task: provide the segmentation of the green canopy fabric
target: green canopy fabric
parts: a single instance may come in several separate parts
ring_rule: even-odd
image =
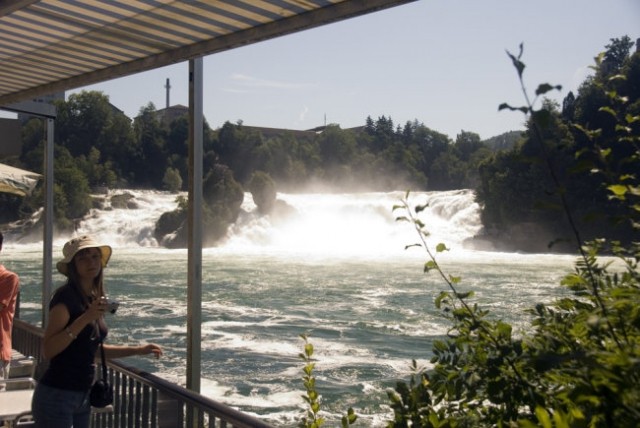
[[[28,195],[32,192],[41,176],[40,174],[35,173],[0,163],[0,192],[6,193],[10,193],[22,196]]]

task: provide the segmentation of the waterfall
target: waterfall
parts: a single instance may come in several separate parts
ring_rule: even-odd
[[[245,199],[244,213],[231,229],[225,245],[246,251],[259,247],[270,250],[341,255],[384,253],[391,248],[400,249],[415,242],[418,236],[408,223],[395,221],[402,211],[392,212],[393,206],[399,203],[405,192],[325,194],[280,194],[277,198],[293,208],[293,214],[284,219],[257,216],[250,195]],[[410,195],[409,202],[416,205],[428,203],[428,207],[419,216],[430,232],[432,240],[439,240],[453,246],[461,246],[464,240],[477,234],[480,228],[479,209],[474,200],[473,192],[466,190],[445,192],[418,192]]]
[[[144,190],[112,190],[104,197],[100,208],[93,208],[77,225],[76,234],[88,234],[103,242],[107,242],[116,247],[128,246],[157,247],[158,243],[153,235],[155,224],[163,213],[175,210],[178,206],[177,199],[177,194],[167,192]],[[113,196],[128,194],[133,197],[127,202],[127,208],[117,208],[112,206],[110,201]]]
[[[409,223],[395,221],[403,212],[391,210],[405,196],[405,192],[398,192],[278,194],[277,199],[288,207],[287,215],[259,215],[250,193],[246,193],[239,218],[229,229],[227,236],[216,248],[223,251],[244,252],[283,252],[296,254],[361,255],[383,255],[392,249],[403,251],[405,246],[418,242],[418,236]],[[153,233],[156,222],[163,213],[174,210],[177,206],[177,195],[168,192],[141,190],[111,190],[101,203],[76,225],[76,234],[88,234],[115,247],[159,247]],[[469,190],[437,192],[416,192],[410,194],[409,201],[412,206],[426,204],[427,208],[419,214],[430,234],[429,241],[433,243],[443,242],[450,248],[463,248],[465,240],[477,234],[481,228],[478,205],[474,200],[474,193]],[[113,207],[109,202],[114,195],[131,194],[126,208]],[[62,236],[56,239],[55,245],[62,245],[68,237]]]

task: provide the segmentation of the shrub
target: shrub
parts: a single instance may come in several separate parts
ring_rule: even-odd
[[[473,302],[473,292],[461,293],[456,289],[462,278],[446,274],[437,262],[437,254],[448,249],[441,243],[432,250],[427,243],[428,229],[416,216],[425,206],[410,206],[408,192],[394,210],[402,212],[396,220],[409,222],[418,233],[419,242],[410,246],[423,246],[428,256],[423,270],[439,274],[449,288],[437,297],[435,304],[452,323],[446,338],[433,343],[432,370],[415,369],[409,383],[401,382],[388,394],[395,414],[387,427],[516,427],[635,427],[640,419],[640,303],[640,243],[633,240],[625,245],[600,239],[585,243],[581,241],[566,195],[558,188],[556,194],[573,229],[580,256],[575,265],[575,270],[564,278],[561,285],[569,288],[574,294],[547,305],[539,304],[529,312],[533,315],[532,327],[519,337],[514,336],[511,324],[488,318],[489,313]],[[616,121],[616,138],[630,154],[623,159],[627,170],[640,171],[640,138],[637,127],[640,115],[620,114],[626,98],[610,90],[603,99],[610,101],[600,109]],[[627,208],[627,218],[636,233],[640,228],[640,215],[638,177],[628,173],[617,175],[611,171],[599,171],[611,198],[618,198]],[[540,137],[549,113],[535,109],[529,102],[523,107],[500,106],[507,109],[518,110],[530,116]],[[591,142],[590,150],[598,156],[609,156],[614,145],[603,152],[599,131],[577,125],[575,129],[585,134]],[[525,66],[521,61],[522,48],[518,57],[509,54],[521,80]],[[536,97],[559,87],[543,84],[536,89]],[[614,257],[601,260],[602,252]],[[622,78],[617,74],[610,79]]]

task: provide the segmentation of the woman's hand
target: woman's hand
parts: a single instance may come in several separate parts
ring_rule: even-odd
[[[152,343],[148,344],[139,346],[139,355],[155,354],[154,355],[157,360],[163,353],[162,350],[160,346]]]
[[[84,314],[88,323],[95,321],[101,318],[104,314],[107,308],[107,300],[104,298],[99,298],[93,300],[89,305],[87,309]]]

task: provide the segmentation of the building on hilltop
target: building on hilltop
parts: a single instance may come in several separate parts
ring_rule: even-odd
[[[179,105],[169,106],[163,109],[156,110],[156,118],[163,126],[168,128],[171,122],[176,119],[184,115],[188,115],[190,109],[186,106],[177,104]]]
[[[189,113],[189,107],[180,104],[170,105],[170,91],[171,87],[169,78],[167,78],[164,87],[166,91],[166,97],[165,108],[156,110],[156,118],[164,128],[169,128],[171,122]],[[306,130],[296,130],[281,128],[275,128],[256,126],[250,126],[243,124],[241,126],[249,130],[254,130],[258,132],[265,138],[280,136],[285,133],[289,133],[298,138],[306,137],[307,138],[320,134],[327,128],[326,124]],[[360,126],[347,129],[355,132],[359,132],[363,130],[365,126]]]
[[[170,91],[171,87],[169,78],[167,78],[164,88],[166,89],[166,97],[165,108],[156,110],[156,119],[160,122],[163,127],[169,128],[170,123],[175,120],[185,115],[189,115],[189,107],[179,104],[171,106],[170,103]]]
[[[313,130],[293,130],[281,128],[260,127],[256,126],[249,126],[243,124],[242,127],[249,130],[254,130],[258,132],[265,138],[269,138],[281,136],[285,133],[289,133],[298,138],[305,137],[310,137],[315,136],[317,132]]]

